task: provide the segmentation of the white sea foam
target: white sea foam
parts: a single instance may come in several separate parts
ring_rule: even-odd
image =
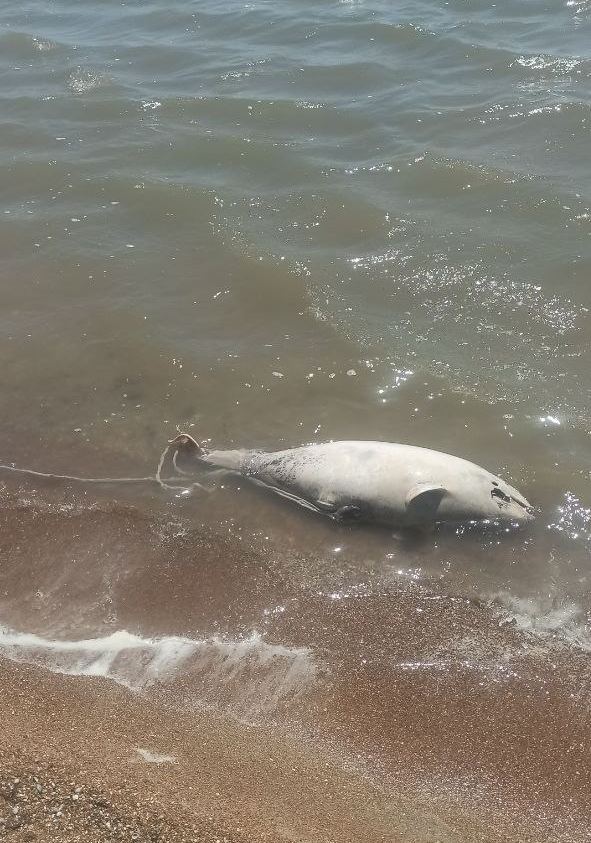
[[[578,69],[582,63],[580,59],[576,57],[559,57],[541,54],[537,55],[521,55],[512,64],[534,70],[543,70],[562,75],[572,73]]]
[[[425,670],[429,672],[457,669],[484,676],[488,682],[501,683],[518,677],[523,669],[531,675],[531,662],[539,658],[546,664],[548,653],[554,653],[557,660],[567,651],[591,653],[591,631],[582,608],[571,600],[540,596],[521,597],[502,591],[490,596],[487,601],[488,607],[498,619],[499,628],[510,630],[509,637],[505,634],[484,637],[473,634],[458,635],[428,653],[424,659],[397,663],[397,668],[404,671],[414,671]]]
[[[37,50],[40,52],[45,52],[49,51],[54,50],[56,45],[52,42],[46,39],[36,38],[38,37],[33,37],[32,41],[35,48]]]
[[[0,654],[15,661],[41,666],[55,673],[108,678],[135,691],[146,691],[157,683],[161,686],[181,681],[185,695],[204,705],[222,704],[242,713],[256,714],[273,711],[282,701],[294,699],[314,684],[319,668],[308,648],[293,648],[266,643],[257,632],[244,639],[224,641],[216,637],[201,640],[174,636],[144,638],[122,630],[107,636],[81,640],[56,640],[0,627]]]
[[[571,646],[586,652],[591,652],[591,630],[588,625],[582,608],[572,601],[542,596],[519,597],[505,592],[494,594],[490,605],[494,607],[499,616],[501,624],[509,623],[522,632],[546,645]]]
[[[70,90],[76,94],[80,94],[96,88],[102,85],[105,80],[103,76],[94,72],[85,70],[81,68],[77,68],[70,76],[67,83]]]
[[[174,636],[157,639],[145,639],[122,630],[103,637],[73,641],[47,639],[31,633],[0,629],[0,653],[14,660],[43,666],[53,672],[71,675],[105,677],[136,690],[147,686],[158,680],[162,681],[174,675],[183,663],[199,646],[200,642]]]

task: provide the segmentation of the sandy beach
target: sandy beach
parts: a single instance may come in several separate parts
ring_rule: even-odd
[[[344,770],[288,739],[280,740],[264,727],[245,727],[218,717],[181,714],[164,705],[147,705],[137,696],[106,681],[52,676],[35,668],[1,662],[0,712],[3,725],[0,740],[1,795],[0,834],[19,841],[190,841],[213,843],[243,843],[247,841],[359,841],[458,840],[469,825],[459,820],[455,828],[436,815],[400,799],[389,798],[360,775]],[[473,839],[500,840],[479,833]]]
[[[218,717],[181,715],[164,704],[148,706],[136,696],[107,682],[51,676],[35,668],[3,662],[1,666],[0,712],[3,725],[0,740],[0,834],[13,841],[144,841],[169,843],[246,843],[250,841],[298,841],[396,843],[475,841],[490,843],[540,840],[536,835],[494,828],[442,800],[439,807],[417,797],[388,794],[353,770],[348,771],[290,739],[280,739],[266,728],[241,726]]]

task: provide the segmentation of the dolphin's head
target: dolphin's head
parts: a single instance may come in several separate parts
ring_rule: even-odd
[[[492,522],[523,525],[533,521],[535,512],[533,508],[521,493],[499,478],[484,471],[461,478],[461,482],[439,483],[428,481],[421,481],[411,488],[406,497],[406,513],[407,523],[424,523],[429,521]]]
[[[511,521],[520,524],[524,524],[532,522],[535,517],[535,509],[517,490],[501,481],[493,480],[490,492],[495,517],[504,521]]]

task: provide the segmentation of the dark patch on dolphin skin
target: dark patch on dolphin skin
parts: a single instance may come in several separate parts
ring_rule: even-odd
[[[511,503],[511,497],[505,493],[500,489],[500,488],[496,487],[491,490],[491,496],[494,500],[494,498],[500,498],[503,502],[508,504]]]
[[[317,462],[317,456],[312,454],[308,455],[286,453],[288,454],[275,455],[268,459],[261,459],[262,455],[256,455],[260,458],[253,458],[248,468],[247,474],[256,477],[262,477],[266,474],[271,476],[277,482],[283,485],[292,486],[296,486],[297,473],[299,468],[306,463]]]

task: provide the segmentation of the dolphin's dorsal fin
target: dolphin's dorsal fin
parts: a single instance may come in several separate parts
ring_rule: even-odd
[[[405,502],[407,508],[418,505],[431,506],[436,507],[447,491],[442,485],[433,481],[425,481],[418,483],[411,488],[407,494]]]

